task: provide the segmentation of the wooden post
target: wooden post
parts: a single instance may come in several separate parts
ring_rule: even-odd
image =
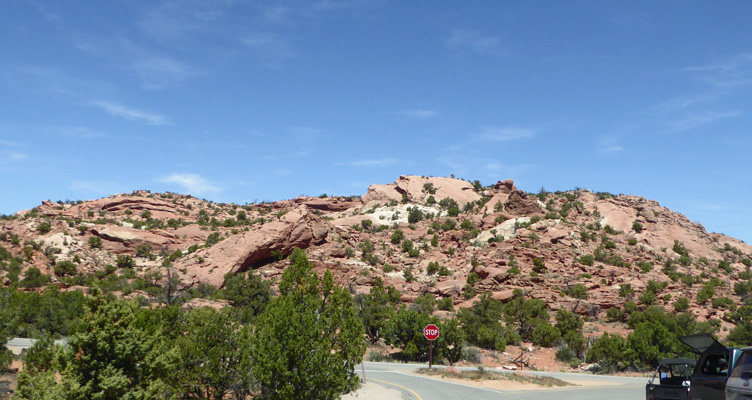
[[[433,341],[431,340],[429,340],[429,369],[433,368],[432,367],[432,345]]]

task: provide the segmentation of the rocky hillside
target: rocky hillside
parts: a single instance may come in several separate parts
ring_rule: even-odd
[[[138,191],[87,202],[43,202],[39,207],[0,219],[0,283],[31,291],[52,283],[65,288],[88,284],[94,277],[120,283],[113,288],[127,295],[153,296],[144,281],[156,286],[172,284],[177,291],[222,286],[226,274],[254,270],[274,281],[288,264],[284,258],[296,247],[304,248],[317,268],[331,270],[337,280],[355,293],[368,292],[377,276],[398,289],[406,303],[427,292],[451,300],[457,306],[469,306],[478,295],[489,291],[496,299],[509,299],[517,288],[531,297],[544,300],[552,310],[564,307],[595,319],[608,319],[610,309],[620,310],[626,301],[672,307],[682,297],[698,320],[714,319],[727,329],[734,323],[725,311],[750,291],[752,247],[731,237],[712,233],[652,200],[634,196],[594,193],[587,190],[532,194],[519,191],[509,179],[490,187],[453,178],[402,176],[395,183],[374,185],[361,197],[305,197],[269,203],[239,205],[214,203],[184,195]]]

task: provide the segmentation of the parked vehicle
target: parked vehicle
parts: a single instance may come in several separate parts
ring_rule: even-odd
[[[690,400],[690,379],[697,361],[690,359],[672,359],[660,360],[653,377],[649,380],[646,386],[646,400]]]
[[[741,349],[741,355],[730,375],[725,388],[725,400],[735,400],[752,399],[752,347],[746,347]]]
[[[709,334],[697,334],[679,338],[683,343],[691,348],[699,357],[697,363],[690,379],[690,390],[692,400],[724,400],[726,395],[726,383],[732,370],[743,352],[738,348],[727,348]]]

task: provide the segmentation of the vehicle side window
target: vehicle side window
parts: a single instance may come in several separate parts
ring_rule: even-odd
[[[731,377],[737,378],[741,378],[742,372],[752,371],[752,353],[745,351],[741,355],[737,364],[732,373]]]
[[[709,355],[704,361],[701,370],[703,374],[708,375],[726,375],[728,371],[728,366],[727,361],[723,355]]]

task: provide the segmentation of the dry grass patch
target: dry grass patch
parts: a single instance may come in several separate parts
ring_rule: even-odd
[[[507,372],[489,371],[479,366],[478,370],[466,371],[453,369],[447,370],[443,368],[431,368],[433,369],[424,368],[418,369],[416,372],[420,374],[432,376],[439,376],[442,378],[447,378],[478,381],[486,381],[490,380],[515,382],[519,383],[530,384],[546,387],[577,386],[573,384],[557,378],[546,376],[540,376],[517,372]]]

